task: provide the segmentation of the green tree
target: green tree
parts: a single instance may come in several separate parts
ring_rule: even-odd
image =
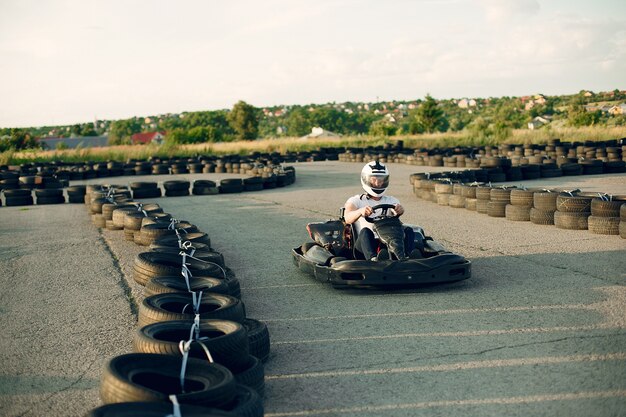
[[[584,106],[584,96],[580,94],[572,100],[572,101],[568,109],[568,117],[567,115],[568,124],[575,127],[594,125],[599,123],[602,117],[602,113],[600,110],[592,111],[588,111]]]
[[[19,150],[33,148],[39,148],[40,146],[39,142],[32,136],[28,130],[23,129],[14,128],[10,130],[8,135],[4,134],[0,140],[0,150],[10,150],[8,149]]]
[[[86,123],[81,126],[79,132],[80,136],[97,136],[97,133],[94,127],[94,123]]]
[[[410,124],[410,129],[411,133],[418,133],[425,132],[429,133],[436,132],[443,132],[447,130],[449,125],[443,111],[439,108],[435,99],[428,94],[425,98],[425,100],[412,115],[413,119]]]
[[[114,145],[125,143],[130,143],[131,136],[136,133],[141,132],[141,123],[135,118],[128,119],[118,120],[111,123],[109,133],[109,144]]]
[[[299,106],[292,108],[286,117],[285,123],[287,130],[287,135],[298,137],[303,136],[311,132],[311,128],[312,126],[309,117],[308,111],[302,107]]]
[[[393,124],[386,120],[382,119],[375,122],[370,125],[369,134],[376,136],[392,136],[396,134],[397,130],[397,126]]]
[[[258,135],[258,112],[256,108],[249,104],[243,101],[240,101],[234,105],[227,117],[228,123],[235,132],[237,139],[251,140],[256,139]]]
[[[187,130],[183,128],[179,127],[178,128],[174,128],[168,131],[166,138],[166,144],[181,144],[188,143],[189,138]]]

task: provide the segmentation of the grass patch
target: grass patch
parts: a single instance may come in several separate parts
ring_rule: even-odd
[[[381,146],[402,141],[405,148],[441,148],[497,146],[501,144],[544,144],[557,137],[563,142],[607,141],[626,137],[626,127],[555,127],[549,125],[539,130],[520,129],[511,131],[507,138],[500,140],[489,138],[478,138],[465,131],[388,137],[362,136],[348,136],[337,138],[275,138],[250,141],[207,143],[187,145],[123,145],[98,148],[69,149],[65,150],[45,150],[7,151],[0,154],[0,165],[18,165],[24,163],[39,162],[43,163],[58,161],[73,163],[117,161],[124,162],[131,160],[146,160],[152,157],[168,158],[177,157],[195,157],[201,155],[247,155],[253,152],[269,153],[276,152],[283,154],[291,152],[313,151],[322,148],[361,148]]]

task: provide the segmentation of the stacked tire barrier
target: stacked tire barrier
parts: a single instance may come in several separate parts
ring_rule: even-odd
[[[626,216],[626,196],[621,196],[613,197],[603,196],[593,198],[591,202],[591,214],[588,218],[588,228],[590,232],[600,234],[619,235],[624,239],[623,227],[621,224]]]
[[[585,195],[581,193],[565,192],[567,193],[561,193],[557,196],[556,203],[557,210],[554,214],[554,223],[557,228],[575,230],[588,230],[588,218],[591,214],[591,205],[592,195]]]
[[[468,147],[453,147],[433,149],[408,149],[403,147],[402,141],[398,141],[397,146],[384,146],[361,148],[348,148],[338,154],[339,161],[363,163],[374,160],[415,165],[436,167],[479,168],[486,170],[488,177],[486,181],[495,182],[514,181],[575,175],[588,175],[626,172],[626,138],[596,142],[591,141],[579,142],[562,142],[558,139],[549,140],[547,144],[502,144],[498,146]]]
[[[162,185],[154,181],[130,182],[126,188],[132,198],[139,199],[196,195],[211,195],[221,193],[234,193],[258,191],[291,185],[295,182],[295,169],[291,166],[282,166],[277,158],[271,161],[265,160],[262,164],[257,157],[257,162],[236,164],[219,162],[218,168],[212,163],[201,164],[188,162],[185,169],[178,163],[165,164],[150,162],[136,162],[133,169],[120,169],[120,163],[96,164],[88,164],[89,169],[74,171],[63,170],[69,165],[57,165],[53,167],[39,166],[35,171],[30,164],[23,164],[17,169],[11,169],[7,166],[0,167],[0,191],[4,196],[4,206],[17,206],[72,203],[82,203],[85,193],[85,185],[69,185],[70,180],[77,180],[126,175],[173,175],[190,173],[217,172],[235,173],[249,176],[244,178],[230,178],[217,181],[206,179],[198,179],[193,182],[183,179],[175,179],[163,181]]]
[[[530,220],[533,224],[542,225],[554,225],[554,214],[557,209],[556,202],[559,192],[555,190],[544,189],[533,193],[533,206],[530,211]]]
[[[572,191],[505,186],[495,186],[489,183],[474,182],[464,183],[457,172],[445,172],[432,175],[427,173],[413,173],[409,178],[413,186],[414,193],[418,198],[454,208],[462,208],[492,217],[502,217],[512,221],[528,221],[537,225],[554,225],[559,229],[580,230],[588,230],[593,234],[618,235],[625,239],[626,227],[623,223],[626,216],[626,196],[615,196],[602,193],[588,193],[577,190]]]
[[[265,324],[246,315],[239,283],[233,271],[227,267],[222,254],[212,249],[210,237],[190,222],[176,219],[156,204],[143,204],[132,199],[130,189],[124,186],[106,186],[90,185],[85,187],[84,202],[96,227],[123,232],[126,240],[131,240],[148,249],[136,256],[133,268],[133,281],[144,288],[144,297],[139,305],[137,330],[133,336],[132,352],[108,360],[101,378],[100,395],[103,405],[91,411],[89,416],[151,415],[182,415],[263,417],[264,365],[270,354],[269,332]],[[180,187],[176,181],[174,190],[184,189],[188,184]]]
[[[532,208],[534,200],[534,191],[522,188],[513,188],[510,193],[510,204],[507,204],[505,208],[505,216],[507,220],[516,221],[530,221],[530,212]]]

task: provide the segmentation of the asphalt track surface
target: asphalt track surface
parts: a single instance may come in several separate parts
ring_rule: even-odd
[[[472,279],[458,283],[393,291],[334,289],[297,270],[292,261],[290,250],[308,240],[305,224],[335,218],[347,197],[359,193],[360,164],[336,162],[295,163],[297,183],[284,188],[245,193],[153,199],[167,212],[196,225],[210,237],[240,281],[248,316],[267,322],[272,337],[271,356],[265,365],[266,379],[265,416],[291,416],[605,416],[626,416],[626,239],[507,220],[417,199],[409,182],[409,173],[448,169],[389,164],[392,176],[389,194],[399,197],[406,209],[403,222],[420,225],[440,243],[472,260]],[[83,205],[67,204],[58,206],[0,207],[0,416],[81,416],[100,404],[98,389],[103,366],[108,359],[130,351],[136,319],[136,305],[144,296],[130,274],[135,254],[146,249],[124,240],[122,231],[97,230]],[[528,182],[531,186],[557,186],[626,195],[626,174],[558,178]],[[173,176],[97,179],[88,182],[124,184],[133,180],[165,181]],[[179,175],[189,180],[226,178],[226,174]]]

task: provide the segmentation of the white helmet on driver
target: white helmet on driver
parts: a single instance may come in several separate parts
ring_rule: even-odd
[[[377,198],[383,196],[389,184],[389,173],[386,166],[377,161],[368,162],[363,168],[361,174],[361,184],[366,193]]]

